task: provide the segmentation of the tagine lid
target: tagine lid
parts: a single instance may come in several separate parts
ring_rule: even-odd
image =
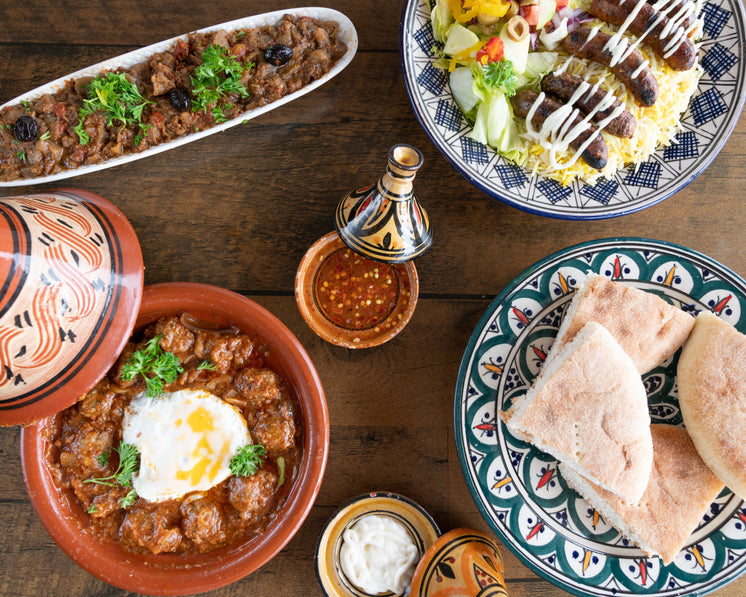
[[[73,404],[99,381],[118,358],[133,330],[142,297],[144,273],[141,249],[133,228],[122,212],[104,198],[87,191],[72,189],[61,189],[22,196],[0,198],[0,390],[0,426],[26,424],[52,415]]]

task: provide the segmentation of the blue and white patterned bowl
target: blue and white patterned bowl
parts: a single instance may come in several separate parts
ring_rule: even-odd
[[[547,257],[521,274],[496,297],[475,329],[461,361],[454,400],[454,427],[460,463],[468,487],[483,517],[511,551],[534,572],[573,594],[584,596],[652,595],[669,597],[710,593],[746,571],[746,504],[726,488],[712,504],[706,516],[674,562],[664,567],[658,558],[648,558],[594,512],[587,502],[567,486],[557,471],[557,460],[512,436],[496,415],[531,386],[552,343],[577,280],[589,270],[655,293],[692,314],[708,308],[746,334],[746,281],[710,258],[683,247],[659,241],[636,238],[615,238],[579,244]],[[682,425],[675,380],[679,353],[644,376],[652,422]]]
[[[705,0],[702,9],[704,25],[700,54],[704,75],[687,111],[682,119],[683,130],[676,135],[677,143],[659,150],[636,169],[630,167],[592,186],[578,181],[565,187],[554,181],[537,176],[499,156],[494,150],[466,136],[471,128],[452,98],[445,72],[434,67],[436,42],[432,32],[430,17],[431,0],[406,0],[403,11],[400,32],[400,60],[406,88],[416,116],[432,141],[457,171],[483,192],[522,210],[541,215],[566,219],[601,219],[633,213],[662,201],[680,190],[701,174],[722,148],[737,122],[744,102],[746,78],[746,12],[741,0]]]

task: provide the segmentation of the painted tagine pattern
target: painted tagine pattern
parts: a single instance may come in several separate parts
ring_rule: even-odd
[[[693,315],[706,308],[746,333],[746,281],[708,257],[679,246],[646,239],[625,238],[594,241],[566,249],[539,262],[512,282],[493,302],[474,331],[461,363],[455,397],[455,431],[461,466],[470,491],[483,516],[508,547],[535,572],[575,595],[609,596],[654,594],[664,596],[711,593],[746,570],[746,504],[727,489],[715,500],[690,542],[671,565],[663,566],[658,558],[648,558],[604,521],[559,475],[555,459],[511,435],[495,415],[530,387],[550,349],[577,281],[589,270],[655,293]],[[677,352],[668,362],[644,375],[652,422],[682,425],[676,385]]]
[[[76,194],[61,191],[50,194],[0,199],[0,282],[3,288],[0,298],[0,407],[5,411],[21,408],[61,388],[88,360],[111,328],[117,304],[122,302],[119,292],[122,258],[118,239],[105,212],[94,203],[81,202]],[[141,273],[134,282],[141,283]]]
[[[426,553],[418,565],[413,578],[411,593],[412,597],[446,597],[450,596],[497,597],[507,597],[508,593],[505,585],[503,564],[499,550],[493,540],[483,532],[466,528],[457,528],[440,537]]]
[[[409,261],[423,254],[432,244],[432,234],[428,215],[414,195],[413,183],[416,173],[423,163],[422,153],[412,146],[400,144],[391,147],[388,153],[388,163],[384,175],[374,184],[352,191],[339,202],[335,216],[335,227],[340,237],[348,247],[367,258],[388,263],[400,263]]]

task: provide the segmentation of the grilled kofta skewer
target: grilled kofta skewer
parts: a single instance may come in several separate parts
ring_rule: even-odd
[[[582,159],[591,167],[600,171],[606,166],[608,159],[608,149],[598,129],[590,123],[586,123],[586,127],[573,139],[568,140],[570,146],[578,152],[585,142],[593,136],[593,139],[580,154]],[[530,90],[522,90],[510,99],[516,115],[526,119],[539,99],[539,94]],[[533,112],[531,122],[535,126],[541,127],[547,118],[552,114],[564,106],[560,103],[548,97],[544,97]],[[567,127],[569,131],[582,123],[583,118],[576,116],[571,125]]]
[[[638,50],[628,48],[625,39],[610,36],[595,28],[581,27],[567,35],[561,42],[562,46],[568,53],[581,58],[586,58],[602,64],[610,69],[616,76],[632,93],[641,104],[648,107],[654,105],[658,98],[659,92],[658,84],[647,62]]]
[[[591,119],[597,123],[608,118],[622,106],[621,102],[611,94],[595,86],[590,86],[583,78],[568,73],[548,74],[541,80],[541,90],[566,104],[583,84],[588,85],[588,90],[583,92],[575,101],[573,105],[586,115],[592,114]],[[633,114],[626,108],[604,125],[603,130],[614,136],[625,138],[633,137],[636,127],[636,120]],[[609,107],[602,109],[596,108],[605,100]]]
[[[596,18],[620,27],[624,25],[632,14],[636,13],[632,19],[627,25],[628,30],[643,41],[674,70],[684,71],[693,67],[696,61],[696,50],[691,40],[687,37],[685,29],[679,25],[679,19],[671,19],[659,12],[644,0],[592,0],[587,11]]]

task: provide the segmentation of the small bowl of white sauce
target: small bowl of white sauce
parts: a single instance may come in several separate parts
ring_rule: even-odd
[[[422,507],[408,498],[390,492],[376,492],[358,496],[347,501],[330,517],[321,533],[316,550],[316,569],[320,585],[329,597],[399,596],[408,594],[415,568],[426,551],[437,539],[440,533],[436,523]]]

